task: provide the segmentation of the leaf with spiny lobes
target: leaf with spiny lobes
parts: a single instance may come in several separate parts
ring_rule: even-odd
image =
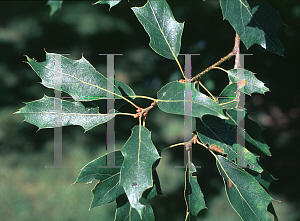
[[[188,206],[187,210],[191,215],[196,217],[201,210],[207,208],[205,204],[204,197],[196,177],[192,174],[196,172],[196,168],[193,163],[190,162],[187,166],[185,177],[186,181],[185,194],[186,201]]]
[[[278,38],[276,34],[277,29],[284,24],[281,19],[279,13],[271,7],[263,0],[220,0],[220,3],[224,19],[228,20],[231,25],[240,37],[243,42],[247,48],[250,48],[253,44],[257,44],[271,52],[278,54],[283,56],[284,52],[284,48],[282,44]]]
[[[258,156],[252,153],[244,147],[237,142],[237,138],[239,137],[241,132],[241,128],[237,127],[231,127],[233,126],[224,122],[220,119],[216,117],[212,116],[204,116],[202,119],[196,118],[196,128],[197,134],[202,143],[207,144],[212,147],[216,146],[217,148],[213,148],[211,149],[222,150],[221,154],[227,154],[229,160],[236,160],[238,157],[238,164],[243,167],[249,166],[253,170],[259,172],[259,173],[263,171],[261,167],[258,162]]]
[[[117,198],[116,203],[117,201],[117,207],[115,215],[115,220],[113,221],[145,221],[143,220],[150,221],[155,221],[155,218],[153,210],[150,204],[146,199],[142,197],[140,201],[144,206],[141,217],[139,214],[135,209],[132,209],[132,207],[125,194]]]
[[[195,85],[193,83],[181,83],[177,81],[174,81],[167,84],[160,89],[157,93],[158,103],[158,107],[163,111],[169,113],[189,116],[201,118],[204,115],[213,115],[223,119],[227,119],[223,112],[222,107],[204,94],[200,92],[195,89]],[[191,97],[185,99],[185,89],[187,84],[189,84],[189,88],[191,89]],[[191,110],[185,111],[186,106],[191,107]]]
[[[151,206],[149,202],[152,198],[158,195],[163,195],[160,188],[160,185],[157,173],[154,167],[156,165],[153,165],[153,187],[148,189],[147,190],[143,192],[142,196],[139,201],[144,205],[144,208],[142,212],[142,219],[141,218],[136,210],[132,208],[126,194],[124,194],[120,196],[116,199],[117,205],[116,213],[115,217],[115,221],[120,221],[127,220],[129,221],[134,220],[150,220],[155,220],[154,214]]]
[[[237,166],[226,158],[222,156],[216,156],[216,163],[219,171],[223,178],[225,185],[225,190],[231,205],[238,214],[243,220],[264,221],[273,221],[268,213],[267,208],[272,202],[274,200],[264,189],[258,182],[258,181],[243,169]]]
[[[269,89],[263,85],[265,84],[259,80],[255,77],[254,73],[245,69],[237,68],[239,69],[233,69],[226,71],[228,75],[229,79],[232,83],[237,83],[238,85],[238,90],[246,94],[250,95],[253,93],[257,93],[264,94],[264,93],[269,91]]]
[[[118,4],[118,3],[122,1],[120,0],[100,0],[95,3],[93,4],[109,4],[110,8],[110,9],[114,6]]]
[[[51,97],[45,96],[41,99],[26,103],[26,106],[17,111],[16,114],[21,114],[25,117],[25,121],[32,124],[40,128],[38,129],[47,128],[51,128],[72,125],[79,125],[83,127],[86,131],[91,129],[96,126],[107,122],[115,116],[114,112],[107,114],[100,114],[98,108],[85,108],[83,104],[79,102],[71,102]],[[59,111],[55,110],[55,104],[59,104]],[[57,123],[56,120],[59,115],[62,119]]]
[[[110,98],[121,99],[123,98],[121,93],[119,89],[111,82],[107,80],[108,79],[94,69],[95,68],[83,57],[78,60],[72,60],[58,54],[46,52],[46,61],[42,62],[38,62],[34,59],[27,57],[28,63],[37,74],[42,80],[42,84],[46,87],[54,89],[57,83],[61,84],[61,90],[71,95],[74,100],[79,101],[87,101]],[[60,64],[61,71],[55,66],[56,62]],[[108,87],[115,91],[108,91]]]
[[[107,155],[102,156],[92,161],[83,167],[75,183],[90,183],[94,180],[100,180],[96,185],[92,191],[93,195],[93,199],[90,206],[90,209],[94,207],[109,203],[116,199],[121,195],[125,193],[123,187],[119,185],[120,177],[120,172],[121,168],[124,158],[120,150],[115,152],[112,152]],[[109,159],[111,160],[115,160],[115,167],[106,166]]]
[[[153,0],[149,0],[143,7],[135,7],[131,8],[142,25],[148,34],[150,38],[150,46],[153,50],[159,54],[164,57],[172,60],[176,60],[178,55],[180,51],[181,43],[181,37],[183,29],[184,23],[179,23],[175,20],[171,10],[169,6],[165,0],[159,0],[161,1]]]
[[[140,125],[133,127],[131,135],[121,150],[124,157],[123,168],[122,166],[121,172],[120,185],[123,186],[129,201],[132,208],[136,209],[141,218],[142,217],[142,213],[144,206],[138,201],[142,197],[142,193],[147,189],[153,186],[152,169],[154,162],[160,158],[160,157],[156,149],[151,140],[150,133],[147,128]]]

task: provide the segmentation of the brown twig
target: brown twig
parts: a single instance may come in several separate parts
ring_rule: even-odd
[[[236,32],[235,43],[234,48],[232,52],[233,53],[234,53],[236,57],[235,58],[235,63],[234,68],[239,68],[241,67],[240,60],[240,38]]]
[[[207,68],[203,71],[188,81],[193,82],[199,80],[203,75],[211,70],[217,66],[218,66],[224,62],[229,59],[233,56],[239,54],[239,51],[240,39],[238,35],[237,33],[235,39],[235,44],[233,50],[227,55],[219,60],[219,61]],[[236,62],[238,60],[239,58],[236,58]],[[240,56],[235,56],[238,57]],[[187,78],[186,81],[187,83]],[[239,60],[238,61],[239,63]]]
[[[192,139],[189,141],[185,143],[186,150],[189,151],[191,149],[192,145],[192,144],[196,144],[197,142],[197,135],[194,135]]]
[[[157,101],[153,101],[155,102],[152,102],[150,106],[146,108],[142,109],[143,108],[139,108],[138,107],[137,112],[134,116],[134,118],[137,118],[142,116],[146,117],[147,113],[148,115],[149,110],[151,110],[155,105],[156,107]]]

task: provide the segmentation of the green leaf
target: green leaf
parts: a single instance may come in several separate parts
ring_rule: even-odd
[[[194,216],[188,212],[186,212],[186,216],[185,221],[197,221],[197,217],[195,216]]]
[[[60,10],[63,2],[62,0],[58,1],[60,0],[48,0],[47,5],[51,6],[50,7],[50,16],[52,16],[59,8]]]
[[[227,85],[224,89],[219,96],[218,101],[218,102],[222,107],[224,109],[236,109],[238,105],[239,101],[237,98],[237,96],[236,92],[238,88],[236,87],[238,87],[236,83],[232,83],[228,85]]]
[[[186,180],[185,187],[185,196],[188,207],[188,209],[189,213],[193,216],[197,216],[199,212],[203,209],[207,208],[205,204],[204,197],[197,180],[197,177],[192,174],[196,172],[196,168],[192,162],[190,162],[186,169],[185,180]]]
[[[110,9],[114,6],[118,4],[118,3],[122,1],[120,0],[100,0],[95,3],[93,4],[109,4],[110,8]]]
[[[267,211],[267,206],[274,200],[269,195],[260,185],[255,178],[254,178],[248,173],[245,170],[238,167],[227,159],[222,156],[216,156],[216,163],[219,171],[223,178],[225,185],[225,189],[229,200],[231,205],[238,214],[243,220],[271,221],[272,220],[270,216]]]
[[[276,34],[278,28],[284,24],[281,19],[279,13],[262,0],[220,0],[220,4],[221,6],[224,19],[228,20],[243,42],[248,50],[253,44],[257,44],[266,49],[272,52],[283,56],[284,52],[284,48],[282,44],[278,38]]]
[[[169,6],[165,0],[159,0],[161,1],[153,0],[149,0],[143,7],[133,7],[132,9],[138,19],[148,34],[150,38],[150,47],[157,53],[164,57],[172,60],[176,60],[180,50],[181,44],[181,37],[183,29],[184,23],[179,23],[175,20],[171,10]]]
[[[268,190],[271,183],[276,180],[269,172],[264,169],[265,170],[261,173],[257,173],[254,171],[247,169],[245,169],[248,173],[254,177],[266,191],[268,194],[269,192]],[[274,217],[274,221],[278,221],[278,218],[272,203],[270,203],[268,207],[268,212],[270,212]]]
[[[252,153],[244,147],[237,143],[237,138],[241,132],[240,128],[233,127],[229,124],[224,122],[220,119],[216,117],[212,116],[206,116],[201,119],[196,118],[196,126],[197,134],[199,138],[203,144],[208,144],[211,146],[217,146],[222,150],[222,154],[227,154],[229,160],[235,160],[239,159],[238,162],[243,167],[247,165],[253,170],[259,172],[259,173],[263,171],[261,167],[258,163],[258,156]]]
[[[158,171],[154,170],[152,176],[153,174],[153,187],[148,189],[143,192],[143,197],[148,201],[158,195],[163,195],[161,188],[160,183],[157,172]]]
[[[61,90],[71,95],[74,100],[79,101],[88,101],[102,99],[107,99],[107,93],[113,93],[115,99],[121,99],[123,98],[118,88],[114,86],[112,82],[108,81],[105,77],[95,70],[95,68],[83,57],[78,60],[72,60],[58,54],[46,52],[46,62],[38,62],[34,59],[27,58],[29,64],[32,68],[42,80],[42,84],[46,87],[50,88],[55,89],[56,83],[56,76],[61,76],[62,83],[61,84]],[[61,59],[61,74],[55,67],[55,63],[56,59]],[[114,93],[107,90],[107,86],[110,86],[110,88],[114,88]]]
[[[94,207],[109,203],[116,199],[121,195],[125,193],[124,189],[119,185],[121,165],[122,165],[124,158],[121,151],[116,151],[100,157],[92,161],[83,167],[75,183],[91,183],[94,179],[100,181],[96,185],[92,191],[93,195],[93,199],[90,206],[90,209]],[[110,157],[111,160],[114,155],[115,159],[115,167],[109,168],[111,167],[105,167],[107,162],[107,158]],[[111,154],[112,156],[107,156]]]
[[[266,156],[271,156],[270,148],[268,145],[261,136],[261,134],[264,129],[258,124],[254,121],[249,118],[249,114],[247,114],[244,118],[244,124],[243,124],[245,128],[240,128],[239,126],[240,122],[237,122],[237,115],[240,110],[236,109],[237,110],[226,110],[226,116],[228,116],[230,120],[226,120],[226,123],[233,125],[239,127],[240,134],[244,137],[246,142],[246,146],[253,146],[258,150],[260,155],[263,154],[268,155]]]
[[[195,85],[192,83],[181,83],[177,81],[174,81],[167,84],[163,87],[157,92],[158,103],[158,107],[164,112],[201,118],[204,115],[213,115],[219,117],[223,119],[227,119],[224,114],[221,106],[216,103],[208,97],[195,89]],[[185,88],[186,84],[191,84],[190,87],[192,89],[191,94],[192,92],[192,98],[184,99],[185,95]],[[185,105],[188,105],[192,107],[192,112],[185,112]]]
[[[117,201],[117,208],[114,221],[134,221],[138,220],[145,221],[143,220],[150,221],[154,221],[155,219],[154,214],[152,208],[150,204],[145,198],[141,198],[140,201],[144,206],[141,217],[139,214],[134,208],[133,210],[125,194],[117,198],[116,203]]]
[[[264,154],[268,156],[271,156],[270,148],[263,138],[262,139],[261,134],[264,129],[258,124],[254,121],[250,119],[248,113],[245,118],[245,126],[247,133],[243,133],[242,135],[244,136],[245,140],[257,148]]]
[[[160,158],[158,153],[150,138],[150,131],[146,128],[140,125],[133,127],[131,135],[121,150],[124,157],[123,168],[122,166],[121,172],[120,185],[123,186],[131,206],[138,211],[141,218],[144,207],[139,201],[141,197],[143,192],[147,189],[153,186],[152,173],[152,166],[155,161]]]
[[[149,202],[154,196],[158,195],[162,195],[162,194],[158,177],[156,170],[154,170],[153,173],[153,187],[144,191],[140,200],[141,203],[145,206],[142,212],[142,219],[141,218],[136,210],[131,207],[127,197],[126,194],[121,195],[121,196],[116,199],[117,205],[116,213],[115,217],[115,221],[131,220],[153,220],[155,219],[152,208]],[[153,168],[155,165],[154,163]]]
[[[269,91],[269,89],[268,88],[264,86],[264,83],[257,79],[254,74],[250,71],[243,69],[239,68],[237,69],[233,69],[226,71],[231,82],[234,83],[245,85],[244,87],[238,87],[238,90],[246,94],[251,95],[251,94],[256,92],[257,93],[264,94],[264,93]]]
[[[123,97],[131,101],[133,101],[134,100],[136,95],[132,89],[127,85],[123,82],[115,80],[115,87],[117,87],[121,93]],[[103,112],[107,112],[107,100],[99,99],[101,100],[96,100],[89,102],[84,102],[85,107],[99,107],[99,111],[105,113]],[[122,99],[116,99],[114,102],[114,108],[115,110],[119,110],[119,108],[128,103],[128,102]]]
[[[115,115],[113,112],[108,114],[100,114],[98,108],[85,108],[83,104],[79,102],[72,102],[66,101],[51,97],[45,96],[41,99],[26,103],[25,107],[21,108],[16,114],[22,114],[27,122],[37,126],[39,129],[46,128],[52,128],[57,127],[55,119],[58,113],[61,117],[61,126],[75,125],[79,125],[83,127],[86,131],[91,129],[96,126],[104,123],[112,119]],[[61,104],[61,112],[56,113],[55,108],[55,99],[59,100]]]

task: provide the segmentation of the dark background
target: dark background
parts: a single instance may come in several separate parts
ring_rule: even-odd
[[[98,54],[119,53],[124,55],[115,57],[115,69],[116,79],[124,81],[138,94],[155,98],[158,90],[169,81],[181,79],[181,75],[175,61],[168,60],[158,55],[148,46],[149,38],[131,10],[130,6],[143,6],[147,1],[123,1],[109,11],[109,5],[92,5],[93,1],[68,1],[63,3],[62,9],[50,17],[46,1],[0,1],[0,106],[0,215],[3,220],[113,220],[115,203],[88,210],[92,195],[90,191],[95,184],[70,186],[76,179],[80,169],[87,163],[105,153],[105,139],[106,125],[101,125],[85,133],[80,126],[71,126],[63,128],[63,164],[72,169],[44,169],[53,164],[53,129],[44,129],[37,132],[37,127],[23,122],[22,115],[12,115],[27,102],[42,98],[44,94],[54,97],[54,92],[38,83],[40,79],[25,61],[24,54],[39,61],[45,61],[45,52],[70,53],[69,59],[79,59],[82,55],[100,72],[106,75],[106,57]],[[298,67],[299,61],[300,3],[296,0],[266,1],[279,12],[285,25],[278,30],[278,35],[285,48],[285,57],[273,54],[256,45],[247,50],[242,44],[241,53],[254,54],[245,58],[245,68],[256,73],[256,77],[264,82],[271,91],[264,95],[256,94],[246,97],[246,106],[251,116],[265,128],[263,136],[271,148],[272,157],[261,157],[264,166],[278,180],[271,184],[270,193],[273,198],[283,201],[274,203],[279,219],[287,221],[300,220],[296,210],[300,205],[300,191],[298,185],[300,147],[299,146],[299,80]],[[229,23],[223,20],[218,1],[179,1],[168,1],[177,21],[185,23],[182,39],[181,53],[197,53],[202,55],[192,57],[194,76],[230,52],[233,48],[235,33]],[[157,220],[185,220],[185,204],[183,196],[184,180],[184,170],[174,168],[183,164],[183,147],[177,147],[164,153],[158,171],[165,196],[157,197],[153,200],[153,207]],[[223,182],[216,168],[214,158],[203,148],[196,145],[193,149],[193,162],[200,167],[197,172],[198,180],[203,191],[208,209],[200,212],[198,220],[225,220],[232,221],[240,219],[229,205],[224,191]],[[151,133],[154,144],[159,149],[183,141],[183,117],[164,113],[157,108],[150,112],[146,124]],[[131,129],[139,121],[126,116],[120,116],[115,118],[116,136],[116,149],[120,149],[131,134]],[[218,70],[213,70],[203,77],[204,84],[214,94],[219,94],[228,82],[226,75]],[[149,106],[151,102],[137,98],[136,103],[143,107]],[[233,68],[233,59],[221,65],[225,69]],[[122,108],[122,112],[136,112],[129,104]],[[183,57],[178,57],[183,65]]]

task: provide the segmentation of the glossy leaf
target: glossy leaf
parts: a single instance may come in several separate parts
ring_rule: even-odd
[[[201,118],[204,115],[213,115],[223,119],[227,119],[226,118],[223,112],[222,107],[205,95],[195,89],[195,85],[192,83],[181,83],[177,81],[174,81],[167,84],[163,87],[157,92],[158,103],[158,107],[164,112]],[[185,84],[192,84],[190,85],[192,96],[191,98],[185,98]],[[192,107],[192,111],[185,112],[185,105],[188,105]]]
[[[183,29],[184,23],[179,23],[175,20],[171,10],[169,6],[165,0],[159,0],[161,1],[153,0],[149,0],[143,7],[133,7],[132,9],[138,19],[148,34],[150,38],[150,47],[157,53],[166,58],[174,60],[176,59],[180,51],[181,43],[181,37]]]
[[[106,77],[105,77],[95,70],[95,68],[83,57],[78,60],[72,60],[60,55],[46,52],[46,61],[42,62],[36,62],[36,60],[27,57],[29,64],[32,68],[42,80],[43,85],[49,88],[55,89],[56,83],[56,76],[61,76],[61,90],[71,95],[74,100],[79,101],[88,101],[102,99],[107,99],[107,93],[113,93],[115,99],[122,99],[122,95],[118,88],[114,86],[112,82],[108,81]],[[61,73],[55,68],[55,59],[61,59]],[[108,88],[114,88],[114,92],[108,92],[107,86],[111,86]]]
[[[121,0],[100,0],[95,3],[93,4],[109,4],[110,8],[110,9],[114,6],[121,2]]]
[[[258,156],[252,153],[244,147],[239,144],[237,140],[241,132],[241,128],[232,127],[231,125],[224,122],[220,119],[216,117],[212,116],[206,116],[202,119],[196,118],[196,126],[197,134],[202,143],[207,144],[211,146],[217,146],[222,150],[222,154],[227,154],[229,160],[238,160],[239,165],[244,167],[248,165],[252,170],[259,172],[259,173],[263,171],[261,167],[258,163]]]
[[[230,117],[229,118],[226,122],[228,124],[236,126],[234,127],[239,127],[239,128],[240,134],[240,135],[244,137],[247,146],[249,147],[250,145],[255,147],[259,152],[259,154],[264,154],[268,156],[271,156],[270,148],[262,137],[261,134],[264,129],[258,124],[254,121],[250,119],[248,114],[243,118],[244,122],[244,127],[246,128],[242,128],[238,126],[240,125],[240,122],[237,122],[237,112],[241,110],[235,109],[237,110],[226,110],[226,116]]]
[[[268,190],[271,183],[276,180],[269,172],[264,169],[265,170],[261,173],[257,173],[254,171],[247,169],[245,169],[248,173],[254,177],[267,192],[268,194],[269,192]],[[274,217],[274,221],[278,221],[279,220],[276,213],[272,203],[268,205],[268,212],[270,212]]]
[[[121,195],[125,193],[123,187],[119,185],[121,165],[122,165],[124,158],[121,151],[116,151],[100,157],[92,161],[83,167],[75,183],[91,183],[94,179],[100,181],[96,185],[92,191],[93,195],[93,199],[90,206],[90,209],[94,207],[109,203],[113,201]],[[108,156],[110,159],[115,158],[115,167],[106,167]]]
[[[61,0],[48,0],[47,5],[51,6],[50,7],[50,16],[52,16],[57,10],[61,8],[63,1]]]
[[[196,168],[193,163],[190,162],[187,166],[185,177],[186,182],[185,183],[185,198],[188,206],[188,210],[191,215],[193,216],[197,216],[199,212],[203,209],[207,208],[205,204],[204,197],[197,180],[197,177],[192,174],[196,172]]]
[[[217,164],[218,169],[223,178],[225,185],[225,189],[229,200],[231,205],[238,214],[243,220],[255,220],[259,221],[261,220],[270,221],[272,220],[267,210],[268,205],[274,200],[269,195],[253,177],[243,169],[240,168],[230,161],[222,156],[216,156]]]
[[[138,220],[145,221],[143,220],[150,221],[154,221],[155,219],[154,214],[152,208],[150,204],[146,199],[142,197],[140,200],[140,202],[144,205],[144,209],[142,211],[142,215],[140,216],[138,212],[134,209],[132,209],[132,208],[126,196],[127,195],[123,195],[119,197],[118,197],[116,201],[117,201],[117,208],[115,216],[115,221],[134,221]]]
[[[151,199],[157,195],[162,195],[162,194],[158,177],[156,170],[154,170],[153,173],[153,187],[148,189],[147,190],[143,192],[142,197],[139,201],[145,206],[142,212],[142,219],[141,218],[136,210],[132,208],[125,194],[117,198],[116,203],[117,201],[117,206],[115,218],[115,221],[131,220],[153,220],[155,219],[152,208],[149,202],[150,200]],[[155,169],[154,167],[152,170]]]
[[[150,138],[150,131],[146,128],[140,125],[133,127],[131,135],[121,150],[124,157],[123,167],[121,171],[120,185],[123,186],[131,206],[138,211],[140,217],[142,217],[142,213],[144,206],[138,201],[141,197],[143,192],[147,189],[153,186],[152,173],[152,166],[154,162],[160,158],[158,153]]]
[[[227,85],[224,89],[219,96],[218,101],[218,102],[222,107],[224,109],[236,109],[238,105],[239,100],[236,93],[238,89],[238,87],[236,83],[232,83],[228,85]]]
[[[134,100],[136,95],[132,89],[127,85],[123,82],[115,80],[115,87],[117,87],[121,93],[123,97],[131,101],[133,101]],[[96,100],[89,102],[84,102],[85,107],[99,107],[99,111],[103,113],[106,112],[107,112],[107,100],[101,99],[100,100]],[[122,99],[118,99],[114,100],[114,109],[117,110],[124,105],[128,103],[128,102]]]
[[[58,126],[78,125],[82,126],[86,131],[91,129],[96,126],[104,123],[110,120],[115,116],[114,112],[107,114],[100,114],[98,108],[85,108],[83,104],[79,102],[71,102],[51,97],[45,96],[41,99],[26,103],[26,106],[20,109],[16,114],[21,114],[25,117],[25,121],[32,124],[40,128],[38,129],[47,128],[51,128],[58,127],[56,124],[55,118],[58,113],[61,117],[61,125]],[[59,100],[61,104],[61,112],[57,113],[55,109],[55,99]]]
[[[264,86],[264,83],[257,79],[254,74],[250,71],[243,69],[237,68],[239,69],[233,69],[226,71],[231,82],[234,83],[240,83],[244,81],[244,87],[238,87],[238,90],[246,94],[250,95],[253,93],[257,93],[264,94],[264,93],[269,91],[269,89],[268,88]]]
[[[282,44],[278,38],[276,33],[278,28],[284,24],[281,19],[279,13],[268,5],[264,0],[220,0],[220,4],[221,6],[224,19],[228,20],[243,42],[247,48],[250,48],[253,44],[257,44],[266,49],[272,52],[283,56],[284,52],[284,48]]]

